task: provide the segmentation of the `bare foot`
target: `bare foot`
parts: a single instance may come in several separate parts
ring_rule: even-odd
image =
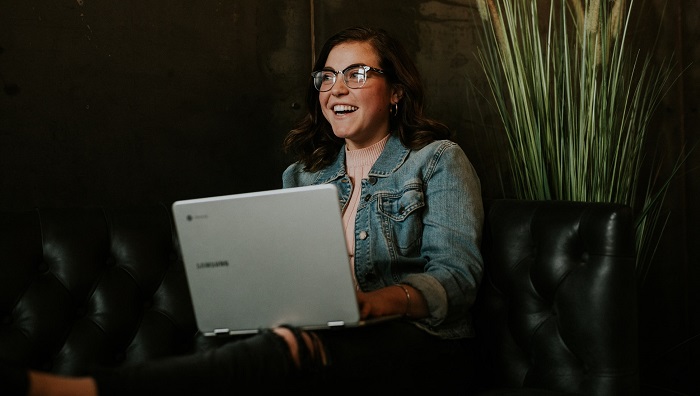
[[[285,340],[289,346],[292,357],[297,368],[300,368],[299,346],[291,330],[283,327],[273,329],[274,332]],[[322,346],[319,338],[314,334],[309,334],[305,332],[301,333],[307,348],[310,352],[311,356],[316,358],[320,352],[320,358],[323,365],[326,365],[326,359],[325,352],[322,347],[319,347],[320,351],[319,352],[315,346],[316,345]],[[311,336],[315,338],[316,343],[312,342]]]
[[[33,371],[29,371],[29,385],[28,396],[97,396],[98,394],[96,383],[92,377],[66,377],[48,373]]]

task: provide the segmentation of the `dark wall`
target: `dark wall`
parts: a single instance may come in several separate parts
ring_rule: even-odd
[[[651,125],[651,139],[647,162],[663,160],[667,173],[677,158],[690,155],[672,183],[664,204],[664,214],[669,215],[655,260],[640,287],[640,314],[641,358],[643,378],[649,395],[700,394],[700,259],[700,156],[700,119],[698,111],[700,92],[700,2],[689,0],[671,1],[659,0],[639,2],[645,13],[640,24],[634,32],[641,37],[642,49],[655,43],[656,60],[673,59],[680,76],[663,100]],[[658,33],[658,42],[653,41]]]
[[[295,104],[301,102],[308,66],[310,44],[308,3],[296,10],[271,0],[242,2],[140,1],[99,2],[69,0],[21,2],[3,0],[0,15],[0,72],[5,86],[17,87],[0,96],[0,207],[160,201],[277,187],[285,161],[280,151],[281,138],[302,112]]]
[[[485,198],[502,197],[502,186],[496,170],[506,146],[494,127],[497,118],[476,94],[487,89],[475,57],[478,27],[472,1],[267,0],[215,1],[156,0],[142,1],[44,0],[24,1],[0,0],[0,161],[0,211],[45,206],[100,205],[159,202],[281,187],[280,173],[291,160],[280,150],[283,136],[304,113],[304,95],[313,56],[327,37],[343,27],[360,24],[384,27],[404,42],[423,74],[428,100],[428,113],[449,125],[480,174]],[[697,390],[700,325],[700,256],[695,248],[700,240],[700,182],[700,153],[698,149],[673,183],[664,209],[670,216],[655,262],[640,289],[640,329],[643,378],[649,394]],[[688,67],[667,95],[651,125],[656,135],[648,157],[658,154],[669,163],[700,138],[698,127],[698,73],[700,4],[694,0],[669,1],[649,0],[634,3],[644,10],[643,23],[633,29],[649,49],[660,25],[656,54],[659,61],[675,53],[679,70]]]

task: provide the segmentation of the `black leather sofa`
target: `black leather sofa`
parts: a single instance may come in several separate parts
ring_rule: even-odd
[[[633,220],[630,208],[621,205],[547,201],[495,200],[487,203],[487,218],[483,247],[486,269],[475,310],[480,358],[478,379],[484,395],[532,394],[633,395],[639,392],[637,333],[637,305],[635,285]],[[119,365],[216,347],[215,341],[197,333],[169,207],[158,205],[150,207],[108,208],[45,208],[22,212],[7,212],[0,214],[0,361],[65,374],[77,374],[94,365]]]

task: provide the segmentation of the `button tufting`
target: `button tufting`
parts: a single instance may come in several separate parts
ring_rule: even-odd
[[[37,272],[40,274],[45,274],[49,272],[49,265],[45,262],[42,261],[37,267]]]
[[[108,267],[112,267],[117,265],[117,261],[115,257],[113,256],[109,256],[106,261],[107,268]]]
[[[124,352],[118,352],[114,354],[114,362],[117,363],[122,363],[126,360],[126,356]]]
[[[73,313],[75,318],[81,318],[86,316],[86,313],[87,311],[85,306],[80,306],[75,308],[74,313]]]

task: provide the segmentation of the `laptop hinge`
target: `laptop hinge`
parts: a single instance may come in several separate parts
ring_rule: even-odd
[[[213,333],[215,336],[228,335],[230,334],[230,329],[226,328],[222,328],[224,329],[215,329],[214,328]]]

